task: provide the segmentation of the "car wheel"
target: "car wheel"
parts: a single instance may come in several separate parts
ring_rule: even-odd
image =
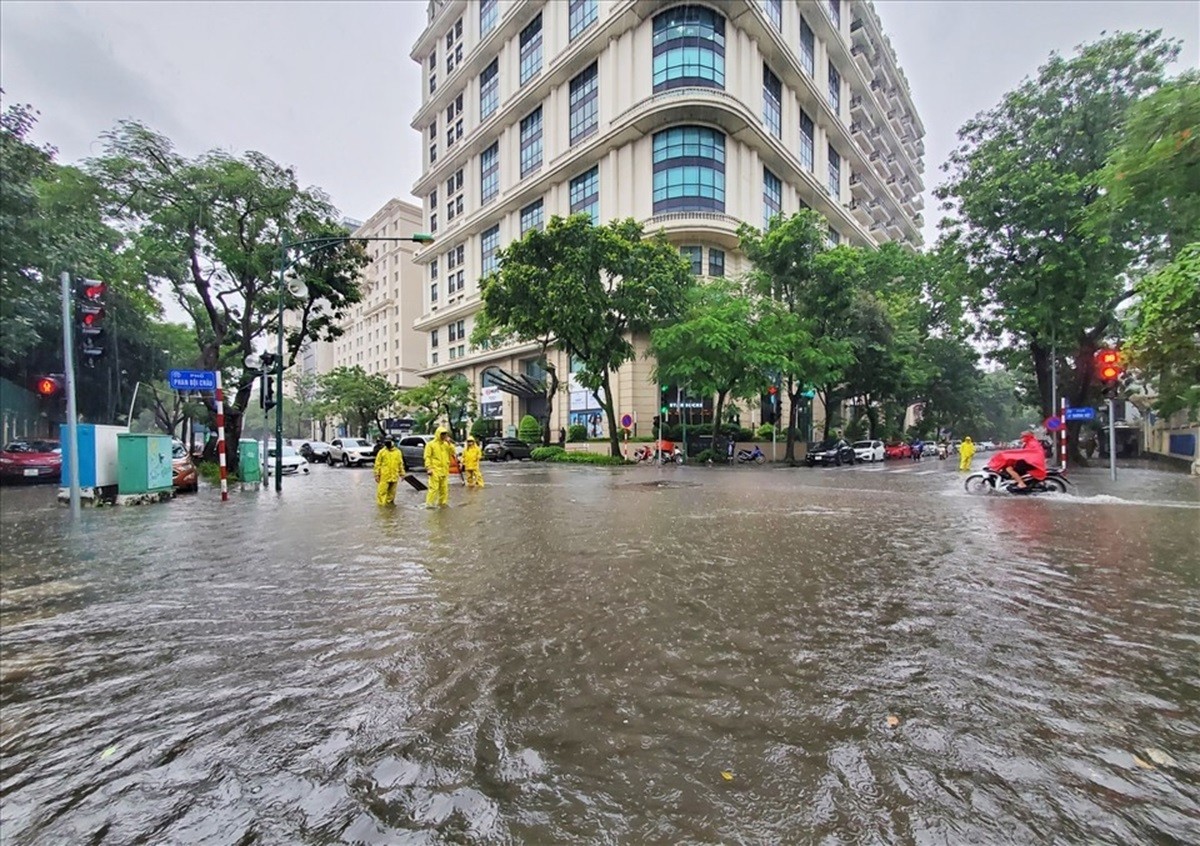
[[[343,467],[347,468],[351,467],[351,463],[348,455],[343,455],[342,459]]]
[[[512,460],[513,456],[514,455],[510,452],[506,452],[503,457],[503,460],[506,462]]]

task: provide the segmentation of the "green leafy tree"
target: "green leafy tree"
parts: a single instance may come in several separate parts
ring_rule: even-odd
[[[362,437],[368,436],[372,422],[378,430],[382,430],[382,413],[397,403],[397,392],[393,385],[384,377],[378,374],[368,374],[360,366],[348,367],[342,366],[320,376],[320,390],[325,406],[332,415],[341,419]]]
[[[1141,236],[1135,220],[1116,221],[1101,234],[1085,226],[1092,206],[1102,198],[1102,172],[1120,141],[1128,108],[1164,83],[1164,67],[1175,58],[1179,48],[1156,33],[1119,33],[1085,46],[1068,59],[1056,54],[1035,75],[1004,96],[998,105],[967,122],[958,132],[962,144],[948,160],[949,181],[937,191],[951,215],[943,224],[944,242],[963,260],[971,292],[971,304],[980,316],[979,335],[997,347],[992,356],[1011,368],[1023,358],[1032,363],[1042,415],[1051,414],[1051,355],[1056,347],[1074,362],[1073,375],[1061,379],[1073,404],[1086,404],[1092,381],[1092,354],[1113,323],[1116,307],[1133,293],[1123,280]]]
[[[764,370],[768,362],[768,354],[755,312],[756,300],[731,280],[717,279],[688,290],[680,321],[652,330],[650,351],[657,359],[656,377],[659,382],[687,385],[690,392],[706,396],[717,395],[713,420],[722,420],[727,397],[750,399],[766,387]]]
[[[434,431],[439,420],[445,420],[447,426],[457,433],[463,427],[463,421],[468,417],[474,417],[478,412],[472,384],[461,374],[443,374],[435,375],[419,386],[400,392],[397,400],[398,406],[412,413],[418,431],[429,433]]]
[[[1162,254],[1154,240],[1163,237],[1166,258],[1174,257],[1185,245],[1200,240],[1200,71],[1190,70],[1132,105],[1127,111],[1119,140],[1099,178],[1105,194],[1090,210],[1091,223],[1103,233],[1125,220],[1133,220],[1146,239],[1143,249],[1150,255]]]
[[[641,226],[631,219],[594,227],[588,215],[579,214],[565,219],[555,216],[544,231],[534,229],[502,251],[499,271],[483,281],[481,294],[487,321],[499,330],[523,341],[549,337],[584,368],[575,376],[594,396],[607,417],[611,454],[619,457],[620,451],[610,381],[611,373],[636,356],[630,337],[635,333],[645,333],[675,317],[682,306],[685,291],[695,283],[687,263],[663,237],[645,238]]]
[[[1165,417],[1185,409],[1193,421],[1200,413],[1200,295],[1200,241],[1182,248],[1176,260],[1140,281],[1135,323],[1129,337],[1128,350],[1132,363],[1151,377],[1156,393],[1154,408]]]
[[[525,415],[520,420],[518,426],[518,437],[530,443],[536,442],[541,434],[542,430],[541,424],[536,418],[531,415]]]
[[[180,155],[167,138],[135,122],[123,122],[104,137],[104,155],[88,163],[87,171],[107,189],[110,213],[131,231],[135,248],[150,278],[165,284],[192,319],[202,369],[225,371],[227,384],[239,386],[226,408],[229,440],[236,443],[242,416],[250,402],[252,380],[241,378],[243,360],[278,332],[278,275],[281,241],[347,235],[327,197],[317,189],[300,187],[293,171],[254,151],[239,157],[213,150],[191,159]],[[291,366],[304,340],[334,339],[342,333],[337,324],[347,308],[360,299],[356,273],[368,261],[360,244],[340,243],[310,254],[292,252],[292,273],[308,286],[303,299],[284,291],[284,304],[292,318],[285,332],[285,363]]]
[[[780,375],[789,404],[785,458],[791,465],[796,463],[795,446],[799,414],[808,401],[804,396],[808,386],[828,385],[840,381],[851,360],[851,348],[844,340],[823,334],[821,325],[830,318],[826,311],[833,308],[844,315],[849,306],[849,294],[831,285],[836,264],[822,258],[826,251],[824,218],[810,210],[803,210],[789,217],[775,216],[764,231],[743,223],[738,232],[742,250],[754,265],[749,277],[750,288],[763,298],[760,325],[767,359],[764,376]]]

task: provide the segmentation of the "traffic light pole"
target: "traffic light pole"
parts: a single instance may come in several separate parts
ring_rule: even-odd
[[[1115,464],[1116,452],[1115,421],[1116,400],[1113,396],[1108,399],[1108,407],[1110,471],[1110,480],[1115,482],[1117,479],[1116,462]]]
[[[61,283],[63,342],[65,385],[67,408],[67,458],[68,462],[70,511],[72,520],[77,521],[81,513],[81,499],[79,466],[74,358],[71,321],[71,290],[70,273],[63,271],[60,278]]]

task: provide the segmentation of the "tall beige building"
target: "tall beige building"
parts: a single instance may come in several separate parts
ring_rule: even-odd
[[[360,282],[362,300],[350,309],[342,322],[343,335],[327,345],[332,354],[318,346],[310,353],[319,373],[340,366],[361,366],[367,373],[384,375],[392,384],[402,388],[415,387],[425,380],[418,374],[425,368],[425,335],[412,329],[413,323],[424,313],[422,271],[414,262],[415,243],[404,241],[391,242],[381,241],[363,244],[372,261],[364,268]],[[354,237],[409,237],[423,229],[423,210],[412,204],[394,198],[353,231]]]
[[[434,0],[410,56],[421,65],[423,102],[412,123],[423,136],[423,174],[412,189],[423,205],[424,226],[438,241],[416,255],[424,280],[415,328],[424,333],[423,374],[462,372],[476,385],[485,415],[511,426],[525,413],[541,414],[539,354],[532,346],[479,349],[470,344],[480,278],[496,267],[498,249],[554,216],[586,211],[598,222],[631,216],[677,243],[698,276],[735,275],[747,268],[735,233],[742,220],[761,225],[772,215],[810,207],[826,216],[831,241],[870,245],[896,240],[919,246],[922,128],[896,60],[870,3],[851,1],[728,0],[724,2],[683,3],[648,0]],[[661,397],[649,376],[651,363],[639,357],[613,379],[617,416],[630,412],[646,434]],[[568,392],[556,399],[552,427],[600,421],[595,400],[568,379],[572,363],[555,353],[552,360]],[[669,391],[670,406],[687,408],[693,423],[703,419],[709,398],[687,398],[679,405]]]

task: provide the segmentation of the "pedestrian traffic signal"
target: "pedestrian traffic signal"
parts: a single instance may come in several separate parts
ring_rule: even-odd
[[[51,398],[62,392],[62,383],[57,377],[46,375],[36,377],[34,383],[34,387],[37,394],[44,398]]]
[[[94,367],[97,360],[104,353],[103,340],[104,333],[103,322],[105,315],[105,305],[104,298],[108,287],[105,283],[93,280],[82,279],[77,282],[78,303],[77,308],[78,323],[81,341],[80,348],[84,363],[89,367]]]
[[[264,372],[260,377],[260,404],[264,412],[270,411],[276,404],[276,400],[274,394],[274,380],[272,375],[268,372]]]

